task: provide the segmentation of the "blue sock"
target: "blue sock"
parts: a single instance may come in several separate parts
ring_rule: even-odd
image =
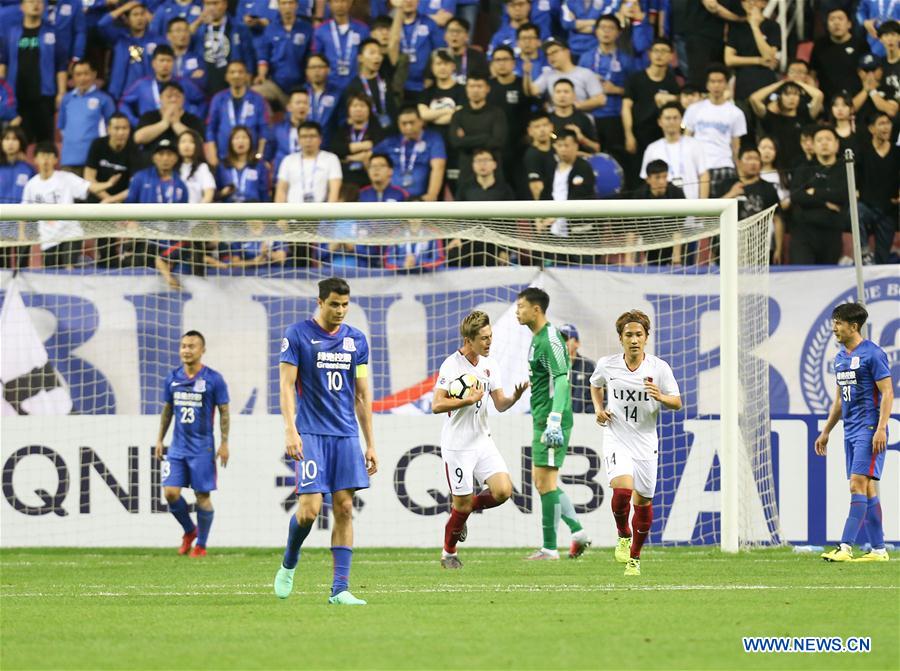
[[[867,500],[867,509],[865,521],[865,525],[868,532],[869,538],[873,549],[881,549],[885,548],[884,539],[882,517],[882,510],[879,497],[876,496]]]
[[[191,518],[186,501],[182,496],[177,501],[168,503],[169,510],[183,528],[185,533],[192,533],[196,528]]]
[[[288,539],[282,564],[284,568],[291,569],[295,568],[299,560],[301,545],[311,531],[312,524],[303,528],[297,520],[296,515],[292,515],[289,525],[289,530]]]
[[[214,516],[214,511],[197,508],[198,530],[197,545],[205,548],[207,544],[207,540]]]
[[[331,596],[335,596],[339,593],[348,589],[352,558],[352,548],[344,546],[335,546],[331,548],[333,559],[333,583]]]
[[[849,545],[853,545],[866,517],[867,505],[867,498],[865,494],[852,494],[849,514],[842,535],[841,542]]]

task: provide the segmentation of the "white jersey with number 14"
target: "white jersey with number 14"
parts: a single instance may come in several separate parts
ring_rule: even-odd
[[[492,443],[488,420],[486,404],[492,390],[502,388],[499,367],[491,357],[479,357],[476,365],[472,365],[458,350],[448,357],[440,367],[436,389],[442,389],[448,392],[451,382],[463,374],[475,375],[485,390],[482,400],[473,405],[468,405],[447,413],[441,436],[441,450],[467,450],[478,449],[486,443]]]
[[[611,441],[629,450],[634,460],[656,460],[658,451],[657,418],[662,404],[651,398],[644,386],[645,379],[655,383],[663,395],[680,396],[679,388],[670,366],[660,358],[648,354],[634,372],[628,368],[623,353],[600,358],[589,381],[594,388],[606,386],[607,411],[614,417],[605,428],[604,441]]]

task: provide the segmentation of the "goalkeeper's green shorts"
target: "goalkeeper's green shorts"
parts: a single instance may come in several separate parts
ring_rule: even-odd
[[[556,468],[560,468],[564,461],[569,445],[572,427],[563,427],[563,445],[556,448],[549,447],[541,442],[542,435],[546,427],[534,428],[533,434],[532,451],[532,462],[534,466],[538,466]]]

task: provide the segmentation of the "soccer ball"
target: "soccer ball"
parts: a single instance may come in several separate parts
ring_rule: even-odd
[[[464,374],[450,382],[449,395],[454,398],[459,399],[466,398],[479,382],[473,374]]]

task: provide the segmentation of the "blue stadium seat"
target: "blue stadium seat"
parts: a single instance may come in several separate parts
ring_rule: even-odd
[[[607,198],[615,195],[619,193],[623,187],[624,183],[624,173],[622,168],[616,160],[611,156],[605,153],[597,153],[587,159],[596,177],[596,190],[598,198]]]

